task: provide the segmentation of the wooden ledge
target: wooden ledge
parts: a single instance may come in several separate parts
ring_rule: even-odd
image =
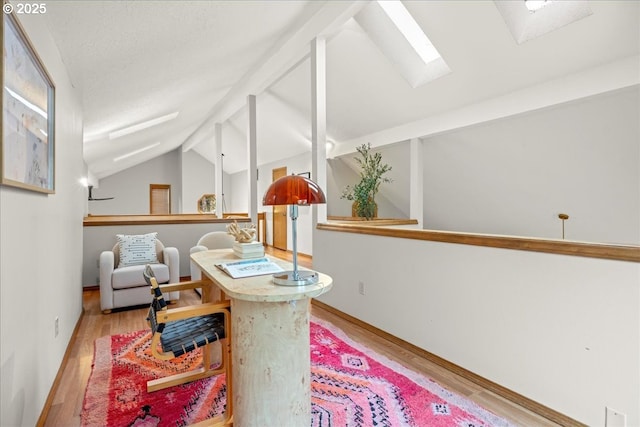
[[[417,225],[418,221],[414,219],[405,219],[383,218],[377,218],[369,220],[359,217],[349,217],[331,216],[327,218],[331,223],[342,224],[351,224],[371,226],[384,226],[407,225]]]
[[[187,224],[210,223],[232,223],[234,220],[240,223],[245,222],[250,222],[250,218],[225,218],[221,219],[212,214],[176,214],[172,215],[90,215],[84,218],[83,222],[83,226],[101,226],[124,225],[145,225],[168,224]]]
[[[640,262],[640,246],[592,243],[547,239],[465,233],[443,231],[408,229],[392,228],[355,224],[333,223],[318,224],[317,229],[322,230],[374,235],[441,242],[530,251],[576,256],[607,259],[634,262]]]

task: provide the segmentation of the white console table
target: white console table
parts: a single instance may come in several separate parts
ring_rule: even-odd
[[[233,419],[235,425],[242,427],[283,426],[307,426],[311,421],[310,344],[310,299],[329,291],[332,286],[332,278],[319,272],[319,283],[306,286],[279,286],[273,284],[271,275],[256,276],[242,279],[233,279],[219,269],[216,264],[239,260],[229,248],[194,253],[190,257],[202,271],[204,280],[209,280],[231,300],[232,393]],[[292,263],[275,258],[269,259],[286,270],[292,270]],[[202,301],[216,301],[219,296],[209,294],[205,286]]]

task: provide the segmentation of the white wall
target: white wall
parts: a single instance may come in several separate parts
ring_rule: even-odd
[[[35,425],[62,361],[63,356],[82,311],[82,220],[86,207],[87,190],[79,182],[85,170],[82,152],[82,111],[80,97],[72,85],[42,16],[19,15],[21,20],[34,46],[55,84],[55,158],[55,194],[48,195],[6,187],[0,187],[0,388],[0,426],[20,426]],[[59,317],[59,335],[54,337],[54,320]]]
[[[640,426],[640,265],[635,263],[357,234],[316,230],[314,234],[314,268],[333,277],[333,290],[318,298],[323,302],[516,392],[591,426],[604,426],[605,405],[627,414],[627,426]],[[365,284],[365,296],[358,293],[358,282]]]
[[[557,214],[566,212],[570,217],[565,224],[566,239],[583,241],[640,244],[640,88],[633,87],[546,109],[453,131],[424,139],[424,228],[429,229],[556,238],[562,237],[562,224]]]
[[[215,194],[215,166],[210,162],[199,154],[194,150],[190,150],[182,153],[181,169],[182,173],[181,206],[180,213],[198,213],[197,201],[205,194]]]
[[[229,175],[229,180],[225,180],[225,190],[224,190],[226,202],[226,208],[225,212],[235,212],[237,213],[248,212],[249,201],[248,196],[248,178],[247,171],[245,170]]]
[[[372,148],[372,152],[380,152],[382,156],[382,162],[388,164],[393,168],[384,176],[391,179],[392,183],[385,183],[381,184],[379,192],[376,197],[379,218],[409,218],[409,181],[410,177],[409,160],[409,142],[402,142],[381,147]],[[351,216],[353,201],[339,198],[347,184],[352,186],[360,181],[359,168],[354,159],[360,155],[356,152],[331,159],[327,159],[327,215],[332,216]]]
[[[171,213],[179,213],[179,202],[181,198],[182,180],[181,173],[180,148],[165,154],[100,180],[99,188],[93,190],[93,198],[104,197],[114,197],[114,200],[89,202],[89,213],[95,215],[139,214],[146,215],[150,213],[149,200],[149,184],[171,184]]]

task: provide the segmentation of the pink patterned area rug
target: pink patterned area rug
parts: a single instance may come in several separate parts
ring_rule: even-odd
[[[509,422],[482,408],[466,398],[449,392],[430,379],[414,372],[353,341],[332,324],[314,318],[311,324],[311,347],[312,427],[367,426],[466,427],[512,426]],[[132,333],[103,337],[96,340],[93,369],[86,390],[81,418],[83,426],[183,426],[199,422],[222,412],[226,401],[226,391],[223,375],[193,382],[148,394],[145,389],[147,380],[171,374],[180,369],[191,369],[198,359],[197,351],[170,362],[159,361],[151,355],[149,347],[151,335],[146,330]]]
[[[331,324],[314,318],[311,327],[312,427],[357,426],[465,427],[512,426],[509,422],[484,409],[468,399],[448,391],[429,378],[414,372],[350,339],[345,333]]]

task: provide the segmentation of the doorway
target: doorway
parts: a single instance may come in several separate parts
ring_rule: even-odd
[[[272,210],[273,238],[273,246],[278,249],[287,250],[287,205],[275,205]],[[272,182],[282,177],[287,175],[287,167],[272,169]]]
[[[163,214],[165,215],[171,213],[171,186],[163,184],[150,184],[149,190],[150,198],[150,214],[153,215]]]

